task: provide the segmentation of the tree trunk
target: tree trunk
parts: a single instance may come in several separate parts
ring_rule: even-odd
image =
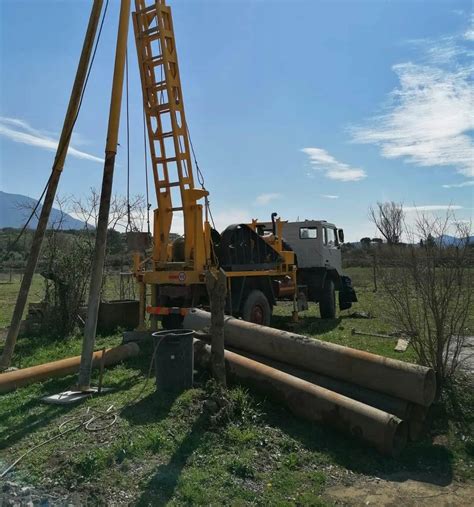
[[[377,256],[376,251],[374,251],[373,256],[373,278],[374,288],[374,292],[377,292]]]
[[[224,353],[224,317],[226,294],[226,274],[220,269],[216,274],[209,271],[206,274],[206,285],[210,301],[211,317],[211,362],[213,377],[224,387],[226,387],[226,379]]]

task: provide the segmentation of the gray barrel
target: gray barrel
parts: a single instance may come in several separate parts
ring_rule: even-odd
[[[178,393],[193,387],[193,371],[194,367],[193,344],[194,331],[186,329],[179,329],[177,330],[166,330],[153,333],[156,350],[155,362],[156,382],[157,389],[161,391]]]

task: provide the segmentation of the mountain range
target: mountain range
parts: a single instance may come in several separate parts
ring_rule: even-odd
[[[474,243],[474,236],[464,237],[466,238],[461,239],[461,238],[448,235],[443,235],[438,238],[435,239],[440,242],[440,244],[447,246],[457,246],[463,244],[467,239],[467,243],[471,244]]]
[[[23,227],[35,205],[38,201],[28,196],[17,194],[13,194],[0,191],[0,228],[4,228],[8,227],[15,228],[19,228]],[[67,215],[54,207],[51,212],[50,219],[47,225],[56,224],[62,219],[61,228],[65,230],[74,229],[81,229],[85,227],[85,223],[68,214]],[[35,229],[38,221],[35,215],[29,223],[28,228]],[[38,217],[42,207],[40,204],[36,213]]]

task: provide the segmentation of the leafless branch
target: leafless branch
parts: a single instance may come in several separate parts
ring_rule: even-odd
[[[391,201],[392,202],[378,202],[375,209],[372,205],[369,209],[369,219],[373,222],[388,244],[396,244],[400,242],[403,227],[404,213],[402,204]]]

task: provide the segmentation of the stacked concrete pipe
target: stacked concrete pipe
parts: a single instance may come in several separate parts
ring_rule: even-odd
[[[226,316],[224,328],[226,348],[231,355],[226,356],[228,370],[231,375],[248,380],[249,374],[240,363],[237,367],[235,354],[253,362],[246,364],[247,369],[258,369],[256,365],[264,365],[271,370],[260,370],[259,381],[254,383],[257,388],[275,394],[275,383],[271,380],[272,390],[266,381],[270,371],[285,375],[285,382],[306,391],[307,384],[318,387],[324,391],[311,390],[313,396],[326,397],[331,393],[330,398],[334,404],[332,413],[340,415],[342,405],[349,400],[355,404],[351,406],[363,411],[379,429],[370,438],[360,425],[356,431],[350,424],[339,424],[332,418],[318,414],[304,412],[304,407],[295,406],[287,399],[287,404],[293,412],[309,419],[326,421],[353,434],[357,434],[374,445],[383,453],[395,455],[402,449],[408,432],[412,438],[419,436],[427,409],[434,399],[436,390],[435,375],[432,369],[388,358],[292,333],[257,325]],[[185,319],[185,327],[201,331],[210,328],[210,313],[194,308]],[[313,411],[324,411],[320,405],[310,402]],[[292,379],[302,380],[305,384],[295,384]],[[356,417],[349,414],[349,421],[357,421]],[[388,431],[388,427],[398,428]]]
[[[244,383],[271,396],[275,400],[287,406],[292,413],[309,421],[323,423],[363,440],[373,446],[381,453],[392,456],[397,456],[406,444],[408,428],[406,423],[394,415],[364,404],[352,399],[239,354],[225,350],[226,373],[233,380]],[[202,366],[210,366],[211,347],[203,342],[196,340],[195,349],[195,361]]]

